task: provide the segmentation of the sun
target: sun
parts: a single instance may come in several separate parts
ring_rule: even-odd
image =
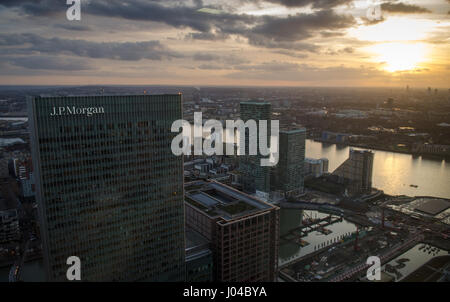
[[[426,48],[424,44],[420,43],[381,43],[370,47],[371,52],[373,52],[375,57],[375,61],[383,64],[383,69],[389,72],[410,71],[420,68],[426,59]]]

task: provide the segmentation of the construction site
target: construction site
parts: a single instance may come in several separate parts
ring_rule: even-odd
[[[285,261],[280,261],[279,270],[279,280],[290,282],[326,281],[330,282],[367,281],[366,273],[372,263],[367,264],[367,259],[372,256],[380,257],[381,265],[381,281],[416,281],[445,280],[448,276],[450,242],[449,238],[448,213],[450,202],[442,199],[393,197],[384,195],[375,201],[365,203],[364,207],[356,207],[345,203],[331,206],[318,205],[316,209],[320,215],[311,215],[311,206],[305,206],[303,210],[301,205],[296,206],[285,204],[281,205],[283,211],[292,215],[293,207],[301,215],[299,225],[283,228],[280,233],[280,246],[297,244],[299,251],[309,248],[308,252],[298,253]],[[339,224],[344,221],[353,225],[352,231],[340,232]],[[319,243],[311,243],[311,238],[323,238]]]

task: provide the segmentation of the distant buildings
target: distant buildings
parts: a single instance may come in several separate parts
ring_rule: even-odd
[[[322,135],[320,140],[326,142],[341,144],[343,144],[347,143],[351,135],[350,134],[340,133],[336,133],[328,131],[324,131],[323,130]]]
[[[13,195],[11,191],[9,191],[10,187],[8,182],[2,182],[0,187],[1,191],[0,196],[0,243],[8,243],[20,240],[21,235],[19,223],[18,207],[19,205],[17,201]]]
[[[8,165],[9,175],[17,180],[18,184],[19,184],[20,194],[22,201],[30,201],[34,200],[35,194],[35,184],[33,172],[33,167],[31,158],[23,158],[21,159],[17,158],[13,158],[8,161]]]
[[[36,192],[41,218],[40,226],[45,263],[49,281],[66,281],[67,258],[75,255],[81,259],[82,281],[183,281],[185,277],[185,242],[183,186],[183,159],[173,155],[170,145],[176,133],[171,133],[171,126],[174,120],[182,119],[182,95],[140,95],[132,96],[38,97],[28,100]]]
[[[346,109],[348,110],[341,110],[337,113],[334,115],[338,118],[355,119],[366,119],[368,116],[369,115],[365,112],[358,110],[350,109]]]
[[[318,178],[322,176],[323,175],[328,173],[329,165],[329,160],[325,158],[319,159],[306,158],[305,161],[305,170],[304,168],[305,174],[305,178],[308,177]]]
[[[17,209],[5,209],[0,206],[0,243],[9,243],[13,241],[19,241],[20,237],[19,217],[18,216]]]
[[[272,169],[271,182],[272,191],[279,191],[286,197],[294,197],[303,193],[304,189],[304,176],[305,154],[306,129],[294,129],[292,130],[280,131],[279,142],[279,161],[277,166]]]
[[[241,174],[242,187],[245,192],[252,193],[256,193],[257,196],[265,200],[269,200],[270,188],[270,167],[262,167],[260,161],[264,157],[260,155],[258,150],[258,155],[250,156],[249,153],[249,134],[245,133],[245,140],[246,150],[245,155],[241,155],[239,158],[239,170]],[[265,102],[242,102],[240,105],[240,114],[241,118],[245,123],[249,120],[255,120],[259,129],[259,120],[266,120],[268,127],[267,142],[270,142],[271,133],[270,132],[271,110],[271,103]],[[258,134],[257,143],[258,147],[260,144]]]
[[[429,155],[433,155],[450,156],[450,145],[446,145],[428,144],[414,144],[412,148],[413,153]]]
[[[279,229],[279,208],[273,206],[218,182],[196,181],[185,185],[186,225],[199,233],[210,242],[210,247],[213,253],[214,265],[214,280],[226,282],[255,282],[274,281],[277,274]]]
[[[349,153],[349,158],[332,173],[338,177],[340,182],[347,184],[348,194],[352,195],[356,195],[361,193],[370,192],[372,188],[372,177],[373,167],[374,153],[370,151],[363,151],[355,150],[351,148]]]

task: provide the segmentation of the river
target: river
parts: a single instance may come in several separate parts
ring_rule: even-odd
[[[301,247],[297,244],[289,242],[280,242],[279,255],[279,265],[282,265],[291,261],[297,259],[313,252],[321,246],[322,244],[329,245],[330,241],[334,241],[334,239],[347,234],[356,232],[356,227],[354,224],[344,220],[325,227],[333,232],[327,235],[326,235],[316,231],[312,232],[302,239],[306,241],[309,245]],[[328,214],[321,213],[317,211],[301,210],[295,209],[281,209],[280,222],[280,234],[283,235],[294,229],[302,224],[302,220],[308,217],[315,218],[322,218],[328,216]]]
[[[450,198],[450,162],[443,160],[430,159],[406,154],[374,150],[373,187],[383,190],[386,194],[393,195],[424,196],[432,196],[446,198]],[[306,140],[306,157],[315,158],[328,158],[329,162],[329,172],[333,171],[349,157],[349,147]],[[411,187],[410,184],[419,186],[417,188]]]

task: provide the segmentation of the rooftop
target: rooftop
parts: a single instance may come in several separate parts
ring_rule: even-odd
[[[269,210],[273,208],[273,206],[251,196],[220,183],[216,182],[197,181],[195,182],[186,184],[186,196],[185,201],[202,211],[211,217],[221,217],[226,220],[230,220],[250,214],[256,213],[260,211]]]

